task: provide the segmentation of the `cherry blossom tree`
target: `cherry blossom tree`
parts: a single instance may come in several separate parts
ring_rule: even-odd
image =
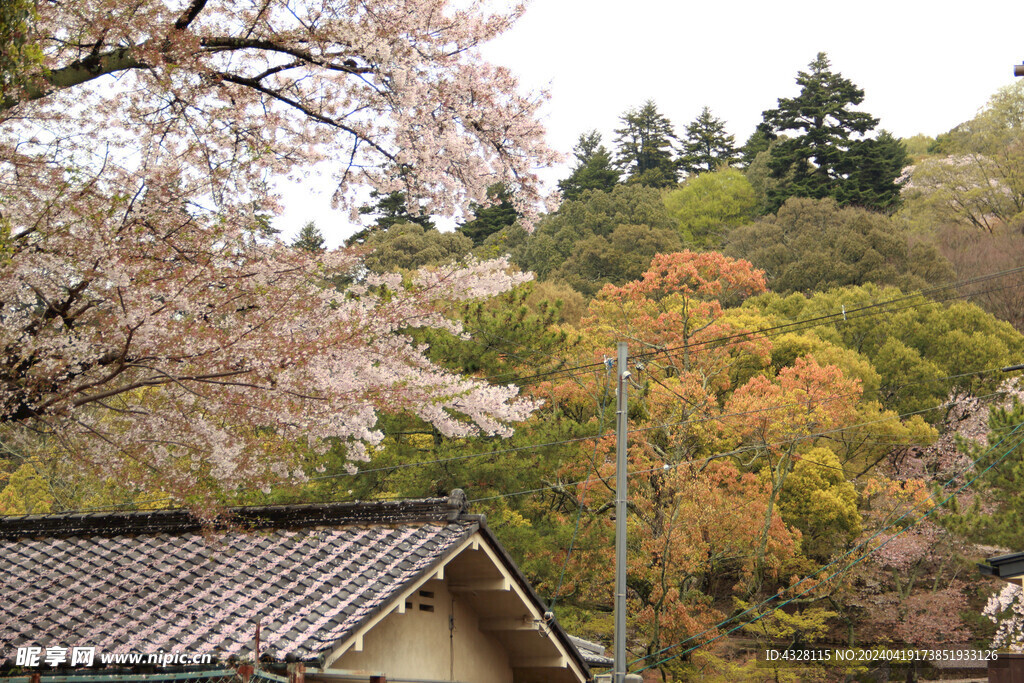
[[[1011,583],[1007,583],[1000,592],[990,597],[982,614],[987,617],[996,625],[997,629],[991,644],[993,648],[1004,648],[1014,652],[1024,651],[1024,593],[1018,585]]]
[[[39,58],[25,63],[0,103],[0,428],[38,431],[67,457],[141,489],[159,490],[202,507],[214,491],[301,476],[295,441],[319,451],[341,441],[357,461],[381,435],[374,429],[378,409],[406,410],[433,422],[444,434],[505,434],[537,405],[510,388],[459,377],[431,363],[402,331],[427,326],[462,333],[444,314],[446,305],[506,290],[524,279],[499,260],[408,277],[366,276],[356,252],[311,253],[289,249],[262,230],[280,206],[270,189],[274,177],[305,174],[323,161],[337,167],[335,202],[351,208],[354,190],[368,186],[382,193],[400,191],[431,213],[459,213],[473,201],[484,203],[486,186],[503,181],[522,210],[533,207],[540,195],[534,168],[553,160],[535,116],[542,97],[521,95],[510,72],[483,62],[476,46],[507,29],[522,9],[493,13],[479,2],[451,4],[444,0],[314,0],[297,4],[283,0],[60,0],[39,4],[27,30]]]

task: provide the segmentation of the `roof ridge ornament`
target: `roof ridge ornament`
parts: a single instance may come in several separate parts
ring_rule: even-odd
[[[457,521],[461,515],[468,513],[469,507],[467,495],[462,488],[454,488],[451,492],[447,500],[449,511],[446,519],[451,522]]]

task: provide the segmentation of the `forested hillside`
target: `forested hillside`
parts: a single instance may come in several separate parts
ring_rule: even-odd
[[[709,104],[694,121],[676,126],[654,101],[625,103],[612,140],[581,130],[557,209],[526,222],[509,177],[472,197],[473,218],[446,233],[401,191],[376,192],[362,211],[366,228],[349,242],[363,254],[360,266],[320,271],[309,260],[324,252],[322,234],[310,223],[278,262],[298,271],[308,288],[273,301],[296,308],[312,292],[338,294],[329,305],[368,315],[385,310],[389,327],[366,331],[366,346],[398,329],[412,341],[398,348],[403,364],[474,378],[428,396],[401,377],[364,400],[378,412],[376,421],[358,411],[364,429],[380,432],[355,469],[350,435],[320,430],[327,447],[314,447],[294,407],[286,436],[254,421],[244,444],[272,451],[303,475],[271,487],[240,480],[193,495],[223,504],[342,500],[437,495],[462,487],[569,632],[607,643],[612,631],[614,504],[615,343],[629,343],[629,650],[633,669],[672,680],[762,680],[753,658],[757,646],[985,646],[1024,627],[1012,617],[1014,595],[982,612],[1002,586],[980,577],[974,564],[990,555],[1023,550],[1024,434],[1015,373],[1001,371],[1024,360],[1024,84],[1001,90],[973,119],[934,139],[898,140],[861,106],[865,93],[819,54],[795,77],[801,93],[765,110],[759,128],[741,145]],[[0,513],[162,506],[179,500],[171,483],[143,476],[144,463],[128,458],[113,480],[58,457],[64,445],[54,435],[5,424],[0,462]],[[453,264],[475,266],[506,255],[510,261],[500,291],[485,300],[450,283],[429,298],[418,295],[424,283],[445,282]],[[127,405],[94,427],[118,433],[135,408]],[[815,668],[778,674],[825,681],[831,673]],[[143,406],[167,400],[154,389],[136,387]],[[295,393],[320,376],[315,366],[290,386]],[[492,409],[467,416],[459,412],[470,398]],[[402,323],[406,305],[422,305],[416,324]],[[520,399],[510,389],[484,397],[487,385],[520,387]],[[513,436],[499,439],[506,422],[516,422]]]

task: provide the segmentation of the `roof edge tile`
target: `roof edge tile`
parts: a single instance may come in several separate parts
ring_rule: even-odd
[[[232,529],[298,528],[328,525],[365,524],[402,524],[422,522],[448,523],[460,520],[467,513],[466,496],[460,489],[455,489],[449,497],[395,500],[391,501],[359,501],[335,503],[231,507],[223,518],[211,521],[199,519],[184,509],[171,509],[129,512],[84,513],[78,512],[53,514],[0,517],[0,538],[5,540],[28,537],[113,536],[164,533],[180,533],[210,529]]]

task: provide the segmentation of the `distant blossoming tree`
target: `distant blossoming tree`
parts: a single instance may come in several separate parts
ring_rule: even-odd
[[[1008,649],[1014,652],[1024,651],[1024,595],[1019,585],[1007,583],[999,593],[990,597],[982,613],[998,627],[991,643],[992,648]]]
[[[353,187],[368,186],[383,194],[400,191],[433,213],[452,214],[485,199],[487,185],[504,182],[523,211],[540,198],[534,168],[554,160],[534,115],[541,98],[521,95],[510,72],[483,62],[476,46],[507,29],[522,9],[496,14],[477,2],[450,4],[445,0],[245,0],[55,0],[19,16],[18,33],[33,45],[38,59],[7,64],[0,113],[0,426],[40,431],[54,447],[105,475],[185,500],[211,501],[209,491],[276,481],[298,475],[293,443],[302,438],[316,451],[342,441],[357,460],[374,441],[377,409],[415,412],[447,434],[508,433],[508,423],[526,418],[534,406],[514,389],[456,376],[432,364],[402,331],[425,326],[461,331],[443,315],[445,304],[504,291],[523,279],[498,260],[458,270],[423,272],[405,281],[381,276],[363,277],[357,255],[343,251],[316,253],[288,248],[261,230],[279,207],[269,189],[273,177],[301,173],[326,160],[337,168],[336,203],[350,207]]]

